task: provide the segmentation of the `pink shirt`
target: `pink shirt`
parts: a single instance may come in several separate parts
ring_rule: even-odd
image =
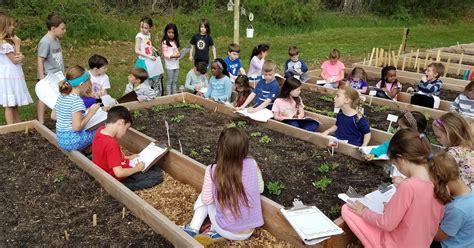
[[[263,65],[265,61],[264,59],[260,59],[256,56],[253,56],[250,63],[249,67],[248,74],[247,74],[249,78],[256,78],[261,76],[262,75],[262,71]]]
[[[330,60],[326,60],[321,66],[322,72],[322,76],[324,79],[335,78],[333,77],[340,79],[341,71],[344,71],[345,67],[343,63],[339,61],[338,61],[334,64],[335,65],[331,64]]]
[[[362,217],[366,222],[379,228],[382,230],[380,240],[384,247],[429,247],[438,229],[442,217],[444,213],[444,206],[435,198],[433,182],[422,179],[418,177],[410,177],[402,182],[398,187],[396,193],[386,205],[383,214],[378,214],[368,209],[364,210]]]
[[[272,111],[280,115],[280,117],[285,118],[291,119],[292,118],[296,118],[297,111],[296,106],[296,102],[291,98],[292,99],[277,98],[274,102],[273,104]],[[299,109],[300,111],[304,111],[304,106],[300,97],[300,104]]]

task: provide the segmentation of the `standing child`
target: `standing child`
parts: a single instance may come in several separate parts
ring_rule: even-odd
[[[58,98],[52,114],[52,118],[57,119],[56,126],[56,136],[59,147],[67,151],[84,149],[91,144],[95,131],[90,131],[84,130],[85,126],[100,107],[98,103],[91,105],[86,115],[84,113],[86,109],[84,103],[80,97],[83,94],[90,88],[90,74],[80,66],[76,65],[68,69],[66,73],[66,79],[59,82],[59,90],[61,94]]]
[[[463,115],[471,117],[474,117],[474,81],[471,81],[470,83],[465,86],[464,92],[459,95],[454,101],[451,108],[452,111],[455,111]]]
[[[235,81],[235,89],[238,95],[237,94],[237,99],[235,100],[234,107],[239,107],[243,105],[248,97],[252,92],[252,89],[249,84],[249,80],[247,76],[245,75],[238,75]]]
[[[446,161],[431,154],[429,142],[416,131],[409,129],[399,130],[393,137],[388,148],[388,155],[393,163],[402,174],[409,177],[400,183],[394,195],[384,206],[383,214],[376,213],[368,208],[358,201],[350,202],[342,207],[342,217],[352,231],[362,243],[364,247],[429,247],[436,233],[440,221],[443,215],[443,206],[441,202],[444,196],[440,191],[444,190],[440,184],[432,184],[428,168]]]
[[[248,73],[249,80],[253,81],[254,83],[259,82],[262,78],[262,71],[263,65],[268,54],[269,48],[270,47],[266,44],[259,44],[258,46],[254,47],[254,48],[250,57],[250,63]]]
[[[174,94],[177,92],[177,83],[179,72],[179,62],[180,54],[179,50],[180,46],[178,29],[174,23],[170,23],[165,26],[164,35],[162,41],[162,45],[163,55],[165,60],[165,64],[167,75],[167,82],[166,89],[167,95]]]
[[[356,90],[361,94],[367,94],[368,88],[367,79],[367,75],[364,69],[360,67],[355,67],[351,72],[350,76],[349,77],[349,81],[350,87]]]
[[[291,46],[288,51],[289,56],[290,58],[285,62],[284,66],[285,74],[285,78],[288,78],[292,76],[297,76],[301,82],[305,82],[310,78],[307,74],[308,68],[304,61],[303,60],[299,58],[299,49],[295,46]]]
[[[144,83],[148,76],[147,72],[144,69],[140,68],[132,68],[131,73],[128,77],[128,84],[127,84],[124,92],[124,96],[134,90],[137,95],[138,102],[149,101],[153,99],[156,98],[157,94],[154,90],[150,88],[150,86]]]
[[[377,95],[375,96],[379,97],[392,100],[397,101],[398,97],[398,94],[402,88],[402,86],[399,81],[398,83],[396,72],[396,68],[393,66],[386,66],[382,68],[381,73],[381,79],[376,85],[377,91]]]
[[[186,89],[194,94],[201,95],[202,97],[203,93],[199,90],[201,90],[201,88],[207,88],[208,86],[208,81],[206,76],[207,72],[207,66],[205,62],[198,62],[193,69],[191,69],[188,73],[186,77],[185,86]]]
[[[212,47],[213,58],[215,61],[216,57],[216,49],[213,40],[211,36],[211,30],[209,20],[205,19],[201,19],[199,23],[199,32],[193,36],[190,42],[191,44],[191,48],[189,60],[192,61],[194,60],[194,66],[199,62],[205,62],[208,67],[210,60],[209,57],[209,51]],[[193,58],[193,56],[195,50],[195,54]]]
[[[440,144],[446,148],[448,154],[449,154],[455,159],[458,164],[461,177],[465,184],[473,188],[474,188],[474,136],[469,125],[463,117],[456,113],[448,113],[433,121],[432,127],[435,135]]]
[[[59,40],[63,38],[66,31],[66,24],[63,18],[55,15],[49,15],[47,18],[46,25],[48,29],[47,34],[43,36],[38,45],[37,55],[38,53],[37,62],[37,75],[38,81],[44,78],[48,74],[59,74],[61,80],[64,76],[64,64],[62,52],[61,45]],[[37,115],[39,123],[44,123],[44,118],[45,104],[38,99],[37,108]]]
[[[444,72],[444,65],[441,63],[430,63],[426,69],[425,74],[422,78],[420,82],[416,87],[416,90],[411,87],[407,89],[407,92],[412,92],[417,91],[411,98],[411,104],[432,108],[436,107],[435,106],[435,96],[439,101],[439,96],[442,86],[442,82],[439,78]]]
[[[298,127],[304,129],[308,131],[315,131],[319,128],[319,124],[316,120],[310,119],[305,119],[304,106],[302,100],[300,96],[301,90],[301,82],[297,79],[292,76],[286,79],[283,85],[280,93],[273,105],[272,110],[274,114],[274,119],[281,121],[292,126]]]
[[[136,154],[125,156],[123,153],[117,141],[124,136],[127,130],[132,125],[132,118],[128,109],[122,106],[113,106],[108,112],[105,126],[98,129],[92,141],[92,161],[109,174],[116,179],[122,182],[125,186],[131,190],[139,190],[151,187],[162,182],[163,180],[159,167],[155,166],[151,168],[147,172],[143,173],[144,163],[140,162],[134,167],[130,167],[130,160],[139,156]]]
[[[335,49],[333,49],[329,54],[328,60],[325,61],[321,66],[322,71],[321,75],[323,79],[329,82],[325,84],[324,87],[334,88],[338,88],[339,86],[339,81],[341,81],[344,77],[344,71],[345,67],[343,63],[339,60],[340,58],[340,54],[339,50]]]
[[[275,78],[276,70],[276,63],[271,60],[267,60],[263,65],[263,69],[262,70],[263,74],[263,78],[258,82],[254,90],[248,97],[244,104],[237,108],[237,110],[243,109],[249,105],[255,98],[255,104],[253,107],[249,107],[247,111],[250,113],[256,112],[265,108],[271,110],[274,101],[279,93],[279,84]]]
[[[92,84],[92,95],[97,98],[99,98],[102,96],[107,95],[107,89],[111,88],[108,75],[106,73],[109,64],[107,58],[97,54],[95,54],[90,57],[88,61],[89,67],[89,72],[91,76],[90,80]]]
[[[224,61],[227,65],[227,69],[229,72],[232,82],[234,82],[236,78],[239,74],[245,75],[246,74],[244,69],[241,64],[240,57],[239,59],[240,53],[240,48],[239,44],[231,43],[228,48],[228,56],[224,58]]]
[[[254,229],[264,224],[261,206],[260,195],[263,190],[264,186],[260,171],[256,162],[253,158],[249,157],[249,139],[247,134],[242,130],[238,128],[229,128],[223,130],[220,135],[217,146],[216,157],[216,162],[206,168],[202,190],[200,195],[194,205],[194,213],[193,218],[190,224],[184,227],[184,231],[205,245],[225,239],[234,240],[244,240],[249,238],[252,234]],[[210,231],[204,234],[197,234],[207,216],[209,216],[212,225]]]
[[[361,102],[361,100],[357,91],[349,87],[343,87],[336,92],[335,101],[335,107],[342,110],[336,115],[336,124],[323,132],[324,135],[328,135],[335,132],[336,138],[340,140],[347,140],[349,144],[357,146],[367,146],[371,138],[370,127],[365,117],[360,113],[359,109]]]
[[[33,102],[27,88],[21,63],[23,62],[24,56],[19,50],[20,39],[14,34],[14,19],[5,13],[0,12],[0,102],[5,109],[5,117],[7,124],[19,123],[21,120],[18,106],[27,105]]]
[[[218,58],[214,60],[211,66],[211,71],[212,75],[209,81],[208,89],[204,95],[205,98],[209,98],[216,101],[223,102],[228,102],[231,100],[232,88],[232,83],[228,75],[227,67],[225,63],[222,59]]]

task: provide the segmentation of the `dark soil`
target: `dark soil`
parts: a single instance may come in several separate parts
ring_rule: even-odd
[[[0,229],[0,247],[25,247],[34,246],[77,247],[105,246],[124,247],[142,247],[146,246],[163,247],[172,247],[172,245],[140,220],[132,215],[127,209],[124,220],[122,214],[123,205],[107,194],[95,180],[73,163],[59,150],[44,139],[36,131],[30,131],[27,135],[23,132],[0,135],[0,160],[4,166],[0,175],[1,186],[0,193],[0,217],[2,221]],[[97,214],[97,226],[93,227],[92,222],[93,214]],[[65,229],[69,235],[69,240],[65,240]]]
[[[141,115],[134,113],[135,118],[133,126],[138,130],[166,144],[167,138],[164,120],[169,121],[171,146],[179,151],[179,140],[182,145],[183,153],[206,165],[211,164],[215,157],[215,149],[220,132],[231,122],[245,129],[250,136],[256,136],[258,132],[260,137],[251,137],[251,154],[257,161],[262,171],[266,187],[264,195],[285,206],[291,206],[293,199],[298,198],[307,204],[316,205],[333,219],[340,216],[340,207],[343,202],[337,198],[337,193],[345,192],[350,185],[362,193],[367,193],[373,190],[381,183],[389,181],[388,177],[381,167],[365,162],[358,161],[342,154],[336,154],[333,158],[326,149],[319,148],[312,144],[258,126],[239,118],[230,117],[210,110],[185,107],[160,110],[156,112],[149,110],[140,111]],[[321,179],[325,175],[333,181],[325,190],[315,188],[312,183]],[[284,186],[280,195],[271,194],[268,189],[268,182],[281,182]],[[325,163],[330,167],[329,172],[325,174],[319,171],[320,166]],[[260,141],[265,135],[272,140],[266,144]],[[175,121],[177,116],[183,116],[179,122]]]

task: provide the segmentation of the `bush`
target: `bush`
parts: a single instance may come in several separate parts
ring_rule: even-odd
[[[308,23],[312,22],[314,17],[318,11],[320,6],[320,0],[281,0],[277,1],[267,0],[258,0],[247,3],[249,4],[246,7],[248,11],[250,11],[256,14],[255,18],[260,18],[267,21],[280,25],[291,25],[301,26]]]

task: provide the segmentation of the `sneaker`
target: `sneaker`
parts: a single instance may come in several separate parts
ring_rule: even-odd
[[[192,228],[188,225],[184,225],[186,226],[182,227],[182,230],[192,237],[195,237],[198,233],[198,231]]]
[[[218,242],[225,241],[226,239],[216,232],[214,231],[210,231],[205,234],[199,234],[193,237],[196,240],[204,246],[205,246]]]

